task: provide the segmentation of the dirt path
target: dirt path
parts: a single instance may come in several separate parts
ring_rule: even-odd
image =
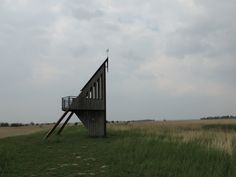
[[[12,136],[25,135],[35,133],[41,131],[47,130],[51,127],[50,126],[42,126],[41,127],[37,126],[31,126],[15,127],[0,127],[0,138],[3,138]]]

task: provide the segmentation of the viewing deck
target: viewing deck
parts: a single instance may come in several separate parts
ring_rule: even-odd
[[[78,96],[67,96],[62,98],[62,110],[65,111],[71,111],[88,110],[103,110],[104,108],[104,100],[103,98],[95,97],[91,97],[85,96],[85,98],[84,100],[82,95],[82,97]]]

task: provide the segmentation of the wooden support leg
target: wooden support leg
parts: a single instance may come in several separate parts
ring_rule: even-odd
[[[49,131],[47,135],[46,135],[44,139],[46,139],[53,133],[56,128],[67,114],[69,111],[68,111],[64,112],[64,113],[58,121],[51,130],[52,131]]]
[[[70,119],[74,113],[75,112],[71,112],[69,116],[64,123],[57,133],[57,135],[60,135],[62,131]]]

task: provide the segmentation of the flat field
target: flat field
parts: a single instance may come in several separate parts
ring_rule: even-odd
[[[47,126],[43,125],[45,126],[28,126],[12,127],[0,127],[0,138],[3,138],[13,136],[25,135],[34,133],[39,132],[44,130],[48,130],[51,126]]]
[[[108,124],[108,138],[88,138],[86,129],[82,126],[71,126],[67,127],[61,136],[54,136],[45,142],[42,139],[46,132],[45,130],[40,132],[28,135],[4,138],[0,139],[0,177],[68,177],[91,176],[113,176],[122,177],[126,176],[141,177],[151,176],[162,177],[232,177],[236,176],[236,120],[194,120],[190,121],[176,121],[117,124]]]

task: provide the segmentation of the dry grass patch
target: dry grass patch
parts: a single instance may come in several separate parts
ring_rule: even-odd
[[[1,127],[0,130],[0,138],[3,138],[12,136],[25,135],[34,133],[47,130],[52,126],[50,125],[45,125],[43,126],[30,126],[14,127]]]
[[[170,135],[166,136],[167,140],[175,141],[179,141],[187,142],[194,141],[200,144],[204,145],[209,148],[213,148],[225,151],[229,154],[232,154],[236,147],[236,132],[232,130],[214,129],[205,129],[202,127],[209,125],[236,125],[236,119],[230,119],[226,120],[192,120],[170,121],[163,121],[140,123],[135,123],[110,125],[109,127],[116,130],[121,130],[138,129],[143,130],[139,132],[142,132],[146,137],[151,136]]]

